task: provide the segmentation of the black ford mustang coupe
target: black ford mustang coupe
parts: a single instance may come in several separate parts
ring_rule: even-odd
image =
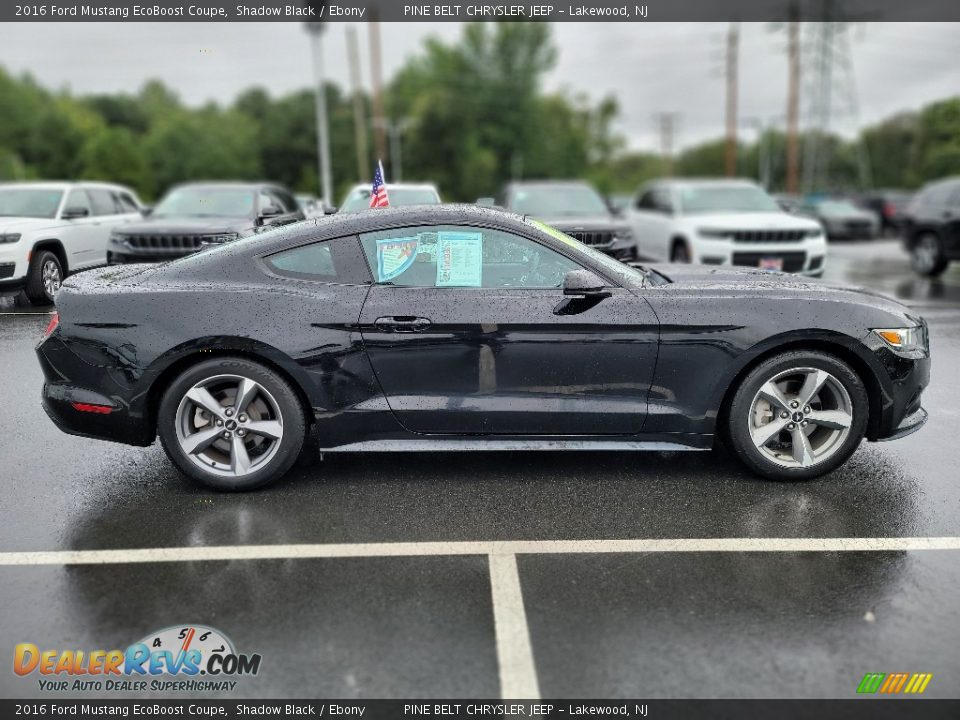
[[[709,450],[718,437],[754,472],[772,479],[809,479],[833,470],[848,458],[861,441],[897,438],[918,429],[927,419],[919,400],[930,374],[925,321],[886,297],[784,274],[710,266],[628,267],[532,219],[472,206],[435,206],[386,210],[307,221],[217,247],[159,266],[129,266],[90,271],[69,279],[56,297],[58,309],[37,349],[45,376],[43,407],[65,432],[137,445],[149,445],[158,435],[172,463],[196,480],[223,490],[249,489],[277,480],[293,465],[313,424],[323,452],[514,449]]]

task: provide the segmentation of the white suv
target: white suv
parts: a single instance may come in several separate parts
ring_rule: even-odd
[[[626,211],[640,254],[649,259],[663,261],[746,266],[771,270],[779,270],[820,277],[823,273],[827,249],[825,233],[818,222],[784,212],[773,198],[757,185],[746,180],[698,179],[659,180],[640,189]]]
[[[49,304],[66,274],[106,263],[111,230],[121,224],[142,219],[142,206],[134,191],[122,186],[96,182],[26,182],[0,184],[0,294],[13,294],[23,290],[34,304]]]

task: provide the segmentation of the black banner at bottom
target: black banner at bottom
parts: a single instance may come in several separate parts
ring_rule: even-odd
[[[399,701],[395,700],[229,700],[150,700],[108,699],[37,701],[0,700],[0,718],[20,717],[63,718],[112,717],[162,718],[179,717],[208,718],[328,718],[332,720],[425,718],[510,719],[554,720],[558,718],[626,718],[739,720],[757,718],[829,720],[840,718],[852,720],[879,720],[907,718],[911,720],[960,719],[960,700],[888,698],[859,698],[848,700],[547,700],[530,701],[436,700]]]

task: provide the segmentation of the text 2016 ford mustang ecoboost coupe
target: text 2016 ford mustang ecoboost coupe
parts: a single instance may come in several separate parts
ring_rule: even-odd
[[[301,223],[217,247],[161,266],[131,266],[90,271],[67,281],[56,297],[58,310],[37,349],[44,373],[43,406],[65,432],[143,446],[158,436],[174,465],[202,483],[231,491],[273,482],[291,468],[313,424],[323,451],[538,449],[707,450],[720,438],[752,471],[772,479],[808,479],[836,469],[862,441],[897,438],[919,428],[927,418],[919,399],[930,375],[925,321],[886,297],[785,274],[705,266],[628,267],[534,220],[474,206],[438,206],[383,210]]]

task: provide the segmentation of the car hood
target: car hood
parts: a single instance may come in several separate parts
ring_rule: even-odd
[[[827,222],[860,221],[868,221],[873,222],[876,218],[875,214],[865,211],[852,211],[835,214],[825,214],[821,216],[823,220]]]
[[[603,216],[558,216],[538,218],[547,224],[564,232],[568,232],[604,230],[626,228],[627,224],[623,219],[610,215]]]
[[[250,218],[224,217],[185,217],[181,218],[173,217],[149,218],[141,222],[130,223],[117,228],[115,232],[123,234],[198,234],[222,232],[239,232],[252,228],[255,222]]]
[[[809,299],[815,297],[847,302],[854,302],[901,315],[912,315],[907,307],[890,296],[864,287],[847,285],[788,273],[765,271],[753,268],[740,267],[676,264],[656,264],[651,267],[672,281],[669,287],[684,291],[702,292],[706,298],[712,294],[763,295],[774,297]]]
[[[34,230],[47,229],[65,224],[62,221],[49,218],[6,217],[0,217],[0,233],[20,233],[29,232]]]
[[[793,214],[782,212],[710,212],[708,213],[693,213],[686,215],[684,219],[699,227],[726,230],[759,230],[804,229],[815,229],[819,227],[816,221]]]

